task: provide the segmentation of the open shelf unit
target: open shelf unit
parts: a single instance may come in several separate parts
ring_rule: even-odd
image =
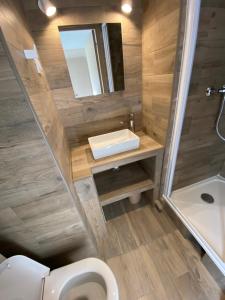
[[[142,131],[136,133],[140,138],[140,148],[96,160],[93,157],[91,150],[90,145],[88,144],[73,148],[71,152],[72,174],[74,185],[81,204],[83,208],[100,249],[102,249],[102,240],[104,240],[107,234],[106,220],[128,211],[136,209],[142,205],[146,205],[159,199],[159,190],[163,156],[164,151],[163,146],[158,143]],[[143,193],[139,203],[135,204],[128,198],[136,192]],[[119,167],[121,169],[117,172],[112,170]]]
[[[112,169],[108,170],[94,175],[94,178],[99,197],[100,203],[103,206],[107,205],[126,198],[130,196],[135,192],[139,192],[141,193],[150,190],[154,188],[154,184],[151,178],[149,173],[147,173],[141,162],[136,162],[122,166],[118,170]]]

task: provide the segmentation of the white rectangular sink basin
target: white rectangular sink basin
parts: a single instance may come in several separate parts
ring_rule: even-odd
[[[134,149],[140,148],[139,147],[140,143],[140,139],[138,136],[128,129],[123,129],[125,130],[121,130],[105,134],[92,137],[88,138],[89,143],[94,157],[96,159],[98,159],[113,155]]]

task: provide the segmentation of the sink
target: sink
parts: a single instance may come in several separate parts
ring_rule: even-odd
[[[140,143],[140,139],[138,136],[128,129],[125,129],[121,130],[105,134],[92,137],[88,138],[89,143],[94,157],[94,159],[98,159],[113,155],[127,151],[139,148]]]

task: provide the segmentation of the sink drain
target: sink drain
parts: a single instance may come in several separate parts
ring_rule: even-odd
[[[214,197],[211,195],[207,193],[203,193],[202,195],[201,193],[201,199],[206,202],[209,203],[213,203],[214,201]]]

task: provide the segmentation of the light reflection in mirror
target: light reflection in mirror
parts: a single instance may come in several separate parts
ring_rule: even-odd
[[[60,36],[73,89],[74,90],[75,98],[79,98],[123,90],[124,88],[124,80],[123,59],[122,46],[121,23],[112,23],[110,24],[99,24],[64,27],[60,27]]]

